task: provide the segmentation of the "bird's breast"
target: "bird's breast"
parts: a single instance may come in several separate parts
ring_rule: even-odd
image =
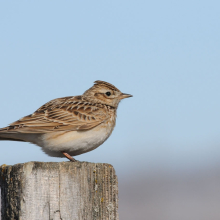
[[[51,151],[65,151],[69,153],[69,154],[73,156],[81,154],[92,150],[96,148],[102,144],[111,134],[114,128],[115,122],[111,120],[110,121],[103,123],[96,127],[92,129],[84,131],[64,131],[48,133],[43,135],[40,140],[41,144],[37,144]]]

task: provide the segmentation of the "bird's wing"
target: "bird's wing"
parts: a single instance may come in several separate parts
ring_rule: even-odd
[[[57,131],[72,131],[76,130],[79,131],[88,130],[95,127],[100,124],[109,119],[109,115],[107,112],[107,108],[103,105],[99,104],[95,104],[89,103],[83,100],[81,96],[76,96],[74,97],[68,97],[56,99],[49,102],[44,105],[32,114],[24,117],[17,121],[11,124],[7,127],[0,130],[0,132],[17,133],[45,133]]]

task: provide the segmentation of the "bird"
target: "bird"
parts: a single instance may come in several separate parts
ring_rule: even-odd
[[[95,149],[105,142],[111,134],[115,126],[116,122],[117,109],[119,104],[122,99],[132,97],[130,94],[123,93],[113,85],[105,81],[97,80],[92,87],[85,91],[82,95],[65,97],[54,99],[48,102],[35,111],[34,113],[26,116],[10,124],[6,127],[0,129],[0,140],[18,141],[27,142],[40,146],[44,153],[52,157],[65,157],[73,162],[76,161],[73,157],[93,150]]]

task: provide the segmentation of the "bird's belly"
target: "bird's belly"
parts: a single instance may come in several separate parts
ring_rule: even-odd
[[[57,132],[44,134],[40,139],[40,143],[38,143],[42,148],[44,152],[48,154],[51,156],[64,156],[59,152],[64,151],[68,153],[72,156],[75,156],[92,150],[96,148],[102,144],[110,135],[113,129],[112,129],[108,126],[99,126],[97,127],[87,131],[73,131]]]

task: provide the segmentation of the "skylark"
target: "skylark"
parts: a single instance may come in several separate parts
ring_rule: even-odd
[[[94,85],[80,96],[73,96],[55,99],[50,101],[42,106],[32,114],[24,117],[4,128],[0,128],[0,140],[23,141],[32,143],[40,146],[45,153],[53,157],[66,157],[71,161],[75,161],[74,156],[82,154],[95,149],[103,143],[111,134],[115,126],[116,120],[116,113],[119,102],[125,98],[132,97],[132,95],[122,93],[121,91],[111,84],[103,81],[95,81]]]

